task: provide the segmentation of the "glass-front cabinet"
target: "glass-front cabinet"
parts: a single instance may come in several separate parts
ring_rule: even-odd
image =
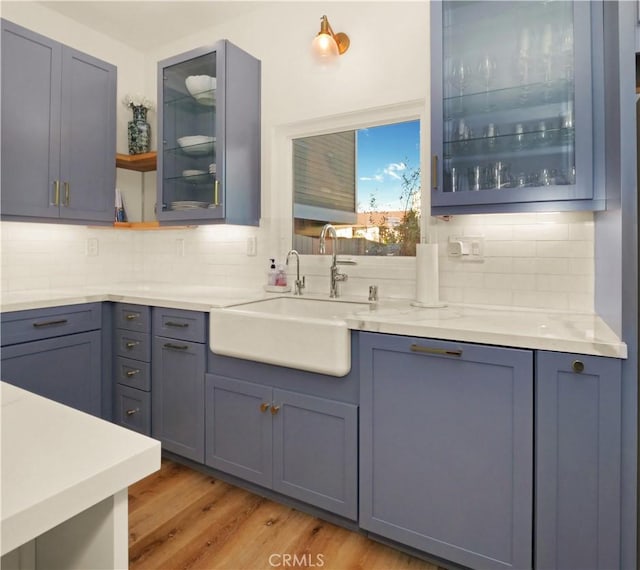
[[[158,140],[157,217],[162,222],[221,222],[250,225],[258,225],[260,212],[260,62],[225,39],[211,46],[197,49],[158,63]]]
[[[432,214],[591,209],[604,209],[604,200],[597,179],[601,176],[602,148],[596,136],[602,102],[601,89],[602,3],[559,0],[519,1],[473,1],[446,0],[432,3],[432,172]]]

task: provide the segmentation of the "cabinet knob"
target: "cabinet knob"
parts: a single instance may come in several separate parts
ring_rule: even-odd
[[[572,363],[572,368],[574,372],[579,373],[583,372],[585,368],[584,364],[582,361],[578,360],[574,360]]]
[[[139,412],[141,410],[138,408],[134,408],[136,409],[130,409],[126,411],[126,415],[129,416],[131,416]]]
[[[262,402],[260,406],[260,411],[263,413],[267,411],[270,407],[270,404]]]
[[[280,406],[276,405],[272,405],[271,408],[271,414],[275,416],[276,415],[277,415],[280,409]]]

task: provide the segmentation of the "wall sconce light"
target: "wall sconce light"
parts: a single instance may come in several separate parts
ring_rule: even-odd
[[[315,56],[323,60],[330,59],[343,54],[348,50],[350,43],[349,37],[344,32],[334,33],[329,23],[326,14],[321,17],[321,29],[314,39],[312,45],[312,51]]]

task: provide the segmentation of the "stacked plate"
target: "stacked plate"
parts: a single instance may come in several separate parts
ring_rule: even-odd
[[[208,202],[190,201],[175,201],[170,203],[171,210],[178,211],[189,210],[193,209],[208,208],[209,204]]]
[[[196,135],[192,136],[187,136],[178,138],[177,141],[179,145],[186,154],[191,155],[203,155],[212,153],[213,151],[216,138],[207,136]]]
[[[189,182],[195,183],[199,183],[206,182],[210,180],[210,175],[204,170],[189,169],[182,171],[182,176]]]

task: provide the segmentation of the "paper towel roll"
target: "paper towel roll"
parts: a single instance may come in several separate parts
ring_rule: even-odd
[[[431,243],[429,244],[417,244],[416,249],[416,298],[412,305],[422,307],[441,307],[446,306],[439,299],[438,251],[438,243]]]

